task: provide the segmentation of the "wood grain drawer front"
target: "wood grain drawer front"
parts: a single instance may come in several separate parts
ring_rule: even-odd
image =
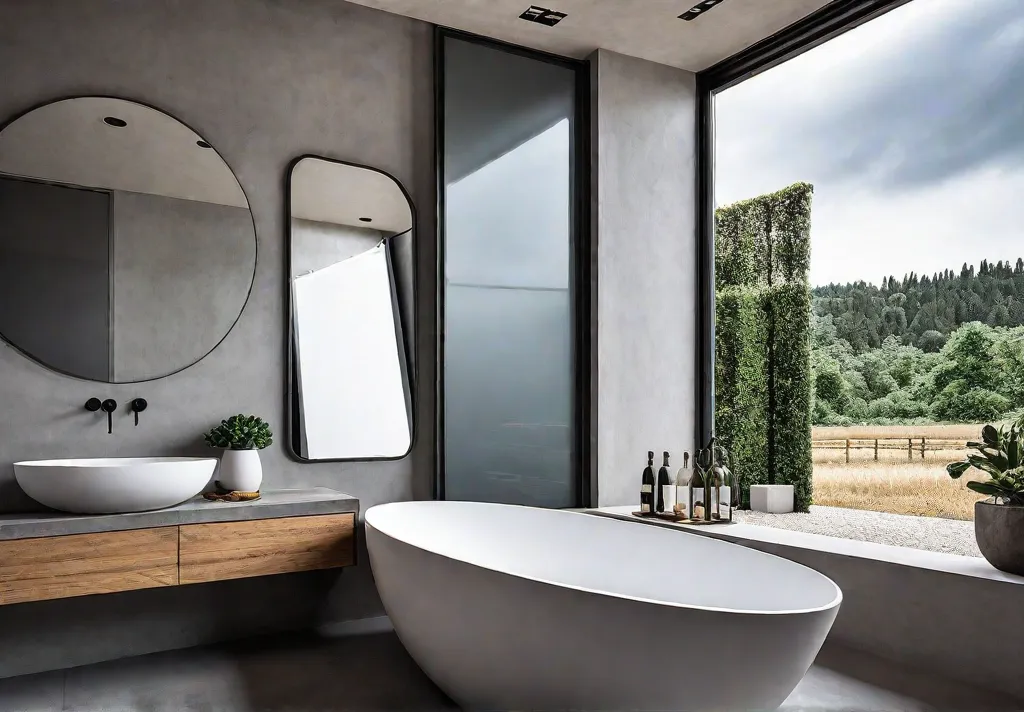
[[[349,566],[354,562],[354,514],[342,514],[209,524],[187,525],[180,526],[180,583],[184,584]]]
[[[5,541],[0,541],[0,605],[174,585],[178,584],[178,527],[162,528]]]

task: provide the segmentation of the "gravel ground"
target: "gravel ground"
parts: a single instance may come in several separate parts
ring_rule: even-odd
[[[749,511],[735,512],[734,519],[743,523],[777,528],[952,554],[980,557],[980,552],[976,545],[973,522],[927,517],[920,517],[823,506],[812,506],[809,513],[773,514]]]

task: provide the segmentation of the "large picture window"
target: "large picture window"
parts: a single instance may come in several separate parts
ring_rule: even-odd
[[[1008,424],[1024,416],[1024,137],[1024,5],[1014,0],[973,3],[968,13],[958,0],[914,0],[904,3],[875,3],[876,16],[781,63],[742,68],[732,77],[708,77],[706,149],[713,149],[713,171],[704,163],[713,194],[705,217],[716,238],[705,265],[714,257],[715,331],[715,429],[733,452],[748,483],[795,483],[798,514],[745,516],[749,522],[977,556],[971,521],[979,494],[947,475],[946,463],[961,459],[985,423]],[[778,303],[780,284],[796,280],[804,285]],[[807,264],[786,262],[805,247],[810,250]],[[779,267],[796,270],[780,282]]]

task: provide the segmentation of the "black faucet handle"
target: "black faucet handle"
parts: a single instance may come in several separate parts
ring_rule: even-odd
[[[131,410],[133,411],[135,419],[135,426],[138,426],[139,422],[139,413],[145,411],[148,406],[148,402],[143,398],[134,398],[131,403]]]
[[[93,397],[86,402],[84,406],[86,410],[92,412],[96,412],[100,410],[102,405],[100,399]]]
[[[107,414],[108,424],[108,434],[112,434],[112,415],[117,407],[117,402],[112,399],[105,399],[101,405],[101,409]]]

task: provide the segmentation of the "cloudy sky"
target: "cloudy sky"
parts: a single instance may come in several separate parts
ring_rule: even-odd
[[[1024,257],[1024,0],[914,0],[793,60],[718,94],[716,101],[716,201],[721,206],[805,180],[815,185],[812,225],[812,285],[864,279],[876,283],[886,274],[929,273],[981,261]]]

